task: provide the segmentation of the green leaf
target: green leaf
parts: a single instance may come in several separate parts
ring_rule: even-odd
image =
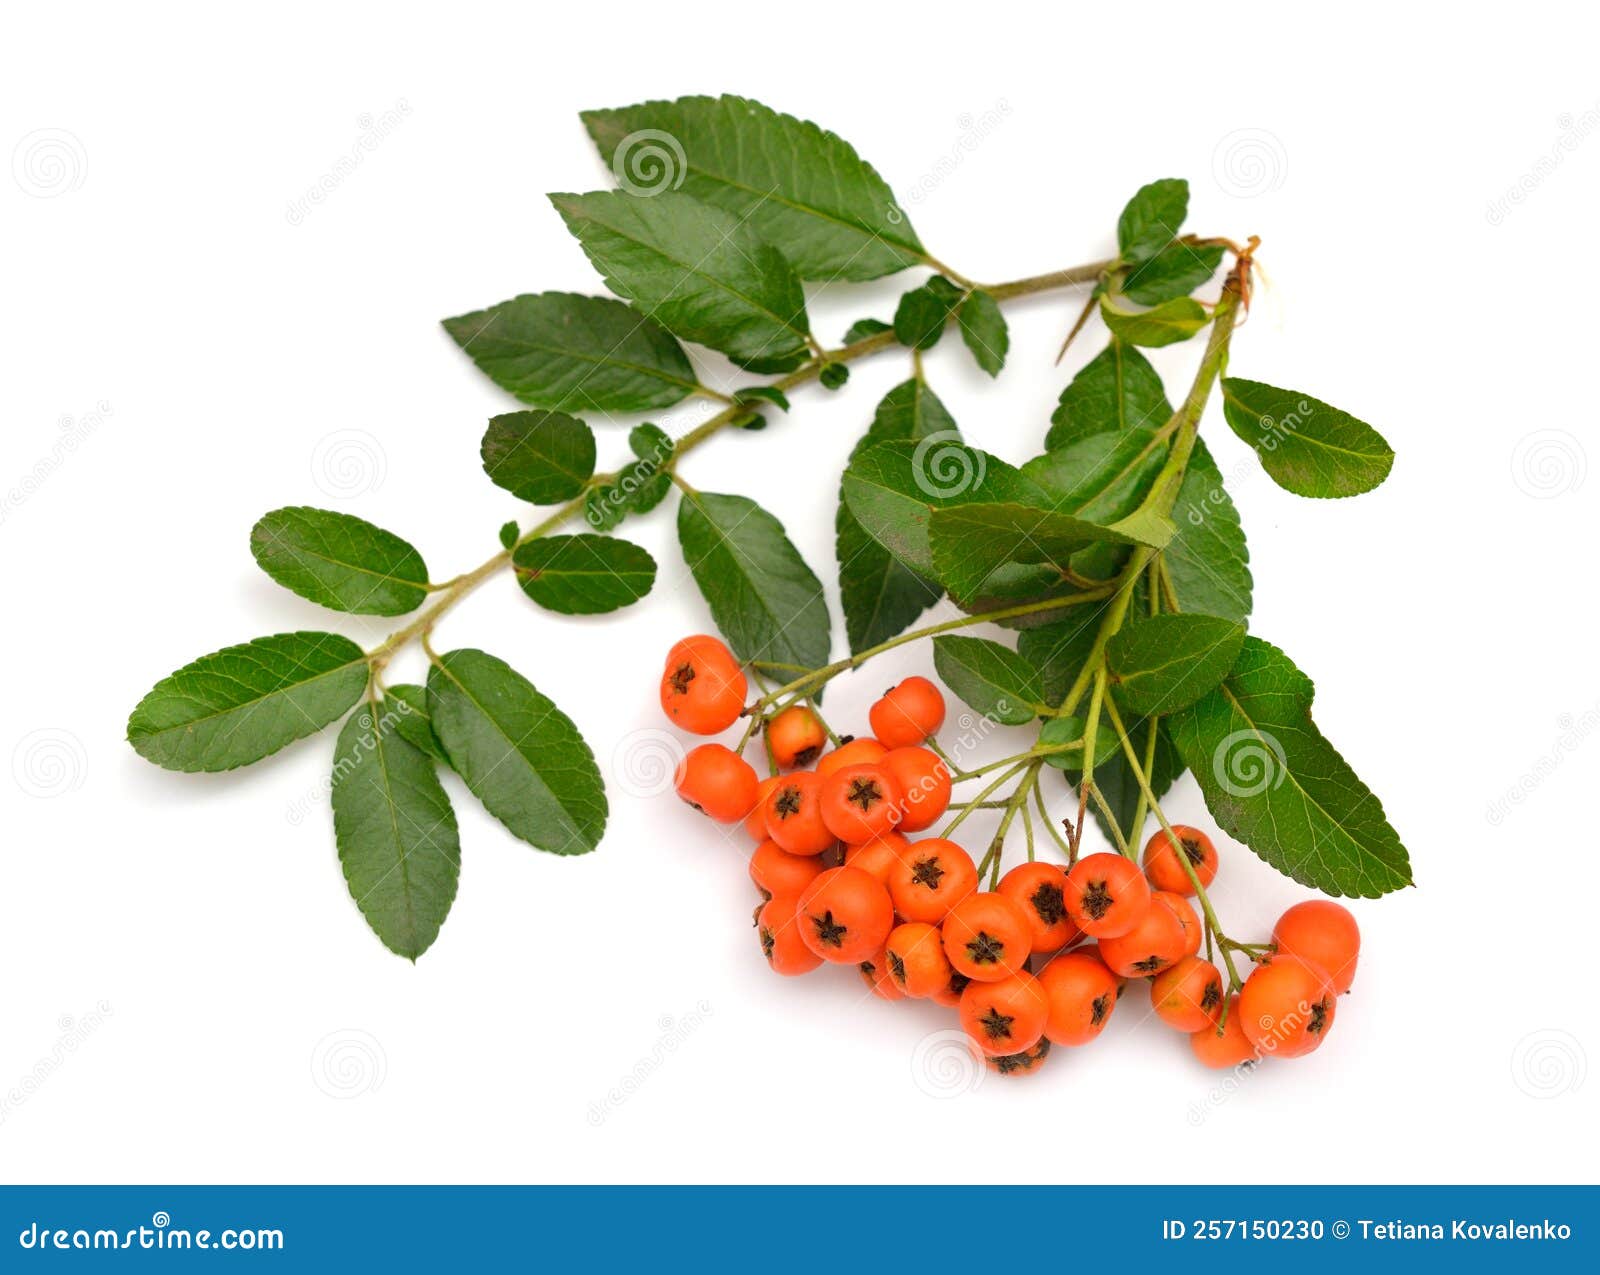
[[[406,541],[364,520],[351,515],[307,507],[286,507],[265,514],[252,528],[249,545],[257,563],[277,583],[319,605],[349,613],[394,616],[417,608],[427,598],[428,570],[419,553]]]
[[[922,260],[922,246],[886,183],[843,139],[815,125],[778,112],[750,99],[727,95],[719,97],[691,97],[581,113],[584,124],[623,187],[644,194],[676,188],[749,221],[765,240],[781,245],[801,279],[864,281],[892,273]]]
[[[1043,564],[1061,568],[1079,550],[1096,543],[1128,544],[1137,542],[1125,533],[1062,513],[1023,504],[997,502],[933,509],[928,523],[929,543],[937,577],[956,598],[972,598],[982,592],[998,569],[1016,564]]]
[[[128,740],[141,756],[167,769],[182,771],[224,771],[255,762],[337,720],[360,699],[367,686],[369,671],[364,651],[347,637],[322,632],[296,632],[261,638],[205,655],[159,682],[132,711],[127,727]]]
[[[656,576],[656,563],[647,551],[628,541],[590,534],[540,537],[521,544],[513,553],[513,566],[520,587],[533,600],[549,610],[567,614],[595,614],[613,611],[634,603],[649,593]]]
[[[484,470],[496,485],[533,504],[556,504],[578,495],[594,472],[597,448],[592,429],[583,421],[564,413],[549,411],[520,411],[492,417],[482,441],[480,452]]]
[[[670,475],[653,462],[640,460],[623,467],[614,481],[591,488],[585,499],[585,517],[590,526],[599,531],[614,529],[630,514],[648,512],[660,504],[671,489]]]
[[[1137,348],[1113,338],[1106,348],[1080,370],[1060,396],[1044,445],[1052,451],[1069,445],[1078,439],[1109,430],[1128,430],[1147,426],[1154,428],[1163,425],[1173,414],[1159,375]]]
[[[386,718],[392,713],[394,729],[408,742],[440,763],[448,765],[448,758],[434,732],[427,706],[427,692],[424,686],[416,684],[395,684],[383,688],[384,697],[383,706]]]
[[[608,810],[603,783],[591,751],[570,719],[521,675],[500,660],[479,650],[459,649],[437,658],[428,675],[428,707],[436,734],[457,773],[488,810],[517,837],[542,850],[560,854],[582,854],[594,849],[603,835]]]
[[[520,528],[518,522],[514,520],[509,520],[501,525],[498,532],[498,539],[502,547],[508,550],[512,549],[520,538]]]
[[[679,505],[678,533],[685,560],[711,610],[715,622],[740,661],[766,661],[816,669],[829,662],[830,622],[821,584],[790,541],[778,520],[744,496],[687,491]]]
[[[945,684],[968,705],[984,716],[1005,725],[1022,725],[1045,711],[1037,675],[1031,666],[1014,651],[994,641],[962,636],[942,635],[933,640],[935,668]]]
[[[1153,306],[1188,294],[1211,279],[1220,265],[1224,254],[1223,246],[1212,244],[1195,245],[1175,240],[1147,259],[1131,267],[1121,281],[1120,292],[1138,304]]]
[[[1043,702],[1054,705],[1061,703],[1087,660],[1111,600],[1084,603],[1066,619],[1023,631],[1018,638],[1018,652],[1039,675]]]
[[[1187,340],[1205,327],[1210,318],[1206,310],[1190,297],[1180,297],[1144,311],[1127,311],[1116,306],[1112,297],[1103,295],[1100,304],[1101,314],[1108,328],[1117,339],[1136,346],[1159,347]]]
[[[1199,614],[1182,613],[1148,617],[1128,625],[1114,635],[1107,647],[1108,672],[1119,703],[1139,714],[1166,714],[1188,705],[1220,683],[1234,663],[1245,639],[1244,626],[1232,620]]]
[[[493,382],[532,406],[568,412],[633,412],[671,406],[696,391],[699,385],[687,356],[676,340],[653,321],[618,300],[558,292],[523,295],[486,309],[442,321],[447,332]]]
[[[843,339],[844,345],[853,345],[869,337],[893,330],[892,325],[874,318],[865,318],[855,322],[846,332]]]
[[[790,402],[786,394],[776,386],[768,385],[746,386],[736,391],[733,396],[734,402],[743,405],[759,402],[767,402],[775,405],[785,412],[790,411]]]
[[[943,276],[935,275],[922,285],[903,294],[898,302],[894,322],[896,337],[900,343],[914,349],[926,350],[937,344],[963,296],[961,289]]]
[[[836,542],[842,610],[851,651],[857,653],[898,634],[943,594],[940,586],[903,564],[864,529],[846,502],[842,481],[836,520]],[[919,378],[913,378],[892,389],[878,405],[872,424],[850,453],[850,466],[869,448],[887,441],[918,442],[933,435],[959,441],[959,429],[940,400]]]
[[[842,495],[849,509],[865,531],[904,565],[931,581],[938,578],[928,540],[928,524],[934,509],[976,501],[1009,500],[1025,503],[1048,500],[1048,496],[1013,467],[987,453],[965,446],[953,429],[929,432],[916,441],[890,441],[871,445],[854,454],[843,478]]]
[[[1009,343],[1008,327],[998,304],[988,292],[979,289],[972,292],[961,305],[958,318],[963,339],[981,369],[993,376],[997,376],[1004,363]]]
[[[847,383],[850,373],[848,365],[841,362],[825,363],[818,372],[818,382],[822,387],[831,391],[840,389]]]
[[[1248,549],[1239,516],[1223,484],[1222,476],[1203,441],[1198,438],[1172,511],[1177,533],[1164,552],[1164,563],[1182,609],[1240,621],[1247,619],[1252,609],[1252,580],[1248,564]]]
[[[1119,254],[1124,261],[1134,263],[1146,260],[1175,238],[1187,214],[1189,190],[1187,181],[1182,179],[1163,179],[1148,184],[1135,193],[1120,215],[1118,226]]]
[[[1056,498],[1063,510],[1096,522],[1110,523],[1134,513],[1166,461],[1168,448],[1154,427],[1141,427],[1124,432],[1105,432],[1086,436],[1025,463],[1021,472]]]
[[[387,714],[376,719],[370,704],[351,716],[340,733],[332,776],[332,801],[336,845],[350,893],[373,931],[391,951],[414,961],[433,944],[456,896],[461,852],[455,816],[430,757],[410,743]]]
[[[1177,751],[1196,776],[1210,810],[1221,828],[1293,880],[1336,896],[1376,897],[1411,883],[1410,858],[1375,797],[1313,723],[1310,713],[1314,692],[1312,681],[1277,647],[1253,637],[1246,640],[1234,668],[1222,685],[1168,719]]]
[[[675,446],[674,441],[668,433],[653,423],[644,422],[630,430],[628,438],[629,446],[637,458],[662,464],[671,457]]]
[[[1266,472],[1281,486],[1298,495],[1320,498],[1345,497],[1369,491],[1384,481],[1393,465],[1394,452],[1378,432],[1362,421],[1307,395],[1239,378],[1224,378],[1221,383],[1225,417],[1236,434],[1255,449]]]
[[[1076,751],[1049,755],[1044,758],[1045,764],[1078,774],[1084,764],[1083,746],[1086,737],[1087,721],[1083,716],[1071,715],[1050,719],[1042,727],[1038,737],[1039,745],[1056,746],[1074,744],[1081,745]],[[1111,759],[1120,749],[1120,741],[1103,716],[1097,725],[1095,764],[1097,768]]]
[[[680,337],[718,349],[745,368],[765,372],[790,371],[805,358],[809,326],[801,284],[780,251],[761,238],[746,221],[681,193],[663,193],[647,199],[616,192],[551,195],[551,200],[609,286]]]

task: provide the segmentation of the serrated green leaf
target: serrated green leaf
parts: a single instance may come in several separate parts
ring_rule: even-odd
[[[766,372],[790,371],[805,358],[809,328],[802,286],[782,254],[740,218],[683,194],[670,192],[646,198],[616,192],[551,195],[551,200],[613,292],[630,300],[677,336],[720,350],[744,368]]]
[[[827,663],[830,649],[830,621],[821,583],[792,544],[779,521],[746,497],[703,492],[686,492],[679,506],[678,533],[684,556],[722,634],[741,661],[761,660],[815,669]]]
[[[1244,622],[1251,614],[1253,585],[1248,563],[1248,549],[1239,516],[1223,484],[1222,476],[1202,439],[1197,439],[1172,512],[1177,533],[1164,551],[1163,561],[1182,609]]]
[[[933,640],[935,667],[942,681],[958,696],[978,713],[1002,724],[1020,726],[1044,711],[1038,677],[1032,667],[1014,651],[994,641],[964,636],[941,635]]]
[[[1100,310],[1107,327],[1118,340],[1134,345],[1151,348],[1164,346],[1189,339],[1205,327],[1209,320],[1208,312],[1190,297],[1180,297],[1143,311],[1132,311],[1119,308],[1108,294],[1100,299]]]
[[[427,694],[425,686],[418,684],[396,684],[384,687],[383,709],[386,717],[392,713],[394,729],[411,744],[442,764],[449,765],[447,756],[433,731],[432,722],[427,709]]]
[[[1009,344],[1009,336],[1006,322],[998,304],[988,292],[979,289],[970,293],[960,307],[958,318],[963,339],[981,369],[996,377],[1003,366]]]
[[[1132,544],[1138,541],[1122,532],[1062,513],[1023,504],[996,502],[933,509],[928,522],[929,544],[937,577],[956,598],[971,598],[994,588],[993,575],[1002,568],[1018,565],[1050,565],[1060,570],[1075,552],[1095,543]]]
[[[352,715],[340,732],[333,769],[331,794],[337,851],[352,898],[375,933],[390,951],[414,961],[433,944],[456,896],[461,852],[455,816],[431,759],[411,743],[387,715],[375,715],[370,704]]]
[[[646,550],[625,540],[590,534],[539,537],[519,545],[513,555],[513,566],[520,588],[533,600],[549,610],[567,614],[595,614],[613,611],[632,604],[649,593],[656,577],[656,563]]]
[[[592,430],[583,420],[555,411],[520,411],[492,417],[482,441],[480,453],[484,470],[495,484],[520,498],[534,504],[555,504],[575,497],[595,471],[596,443]]]
[[[542,850],[567,856],[594,850],[603,835],[608,811],[603,782],[591,751],[570,719],[529,681],[499,659],[476,649],[460,649],[441,655],[428,674],[428,708],[436,734],[457,773],[488,810],[518,838]]]
[[[1243,625],[1229,619],[1185,612],[1147,617],[1126,625],[1113,636],[1107,648],[1107,668],[1118,702],[1140,715],[1167,714],[1189,705],[1221,682],[1237,658],[1246,634]]]
[[[893,325],[897,340],[907,347],[922,350],[930,349],[938,342],[962,298],[962,290],[942,276],[935,275],[922,285],[903,294],[898,302]]]
[[[691,97],[581,113],[584,124],[623,187],[645,193],[676,188],[749,221],[765,239],[782,247],[801,279],[867,281],[902,269],[922,259],[922,246],[886,183],[842,138],[811,123],[777,112],[753,100],[726,95],[719,97]]]
[[[1140,504],[1166,460],[1168,447],[1155,428],[1143,427],[1123,432],[1105,432],[1086,436],[1024,463],[1022,473],[1053,496],[1062,510],[1096,522],[1111,523],[1132,513]]]
[[[1188,182],[1182,179],[1161,179],[1143,186],[1130,200],[1119,217],[1118,230],[1119,255],[1126,262],[1134,263],[1146,260],[1175,238],[1187,214],[1189,195]]]
[[[1317,498],[1345,497],[1367,492],[1382,483],[1393,465],[1394,453],[1382,436],[1369,425],[1336,408],[1301,393],[1238,378],[1223,378],[1221,385],[1225,417],[1236,434],[1255,449],[1264,468],[1277,484],[1298,495]]]
[[[427,598],[428,568],[415,548],[399,537],[353,515],[307,507],[286,507],[266,513],[251,529],[250,552],[265,573],[282,586],[315,603],[341,612],[393,616],[412,611]]]
[[[442,321],[447,332],[490,379],[528,405],[570,412],[631,412],[671,406],[697,390],[699,384],[686,354],[673,336],[633,308],[615,299],[556,292],[522,295],[492,307]]]
[[[127,725],[128,740],[140,755],[166,769],[182,771],[224,771],[255,762],[337,720],[360,699],[367,686],[369,671],[364,651],[347,637],[322,632],[294,632],[256,639],[203,656],[159,682],[135,707]]]
[[[1411,883],[1410,858],[1377,799],[1312,722],[1313,683],[1279,648],[1254,637],[1247,639],[1228,679],[1191,706],[1168,718],[1176,749],[1198,780],[1208,807],[1221,828],[1293,880],[1336,896],[1376,897]]]
[[[1176,239],[1147,259],[1130,267],[1121,279],[1120,292],[1138,304],[1152,306],[1189,294],[1212,278],[1220,265],[1224,254],[1223,246],[1214,244],[1191,244]]]
[[[1104,350],[1081,369],[1061,395],[1044,445],[1054,452],[1084,437],[1111,430],[1129,430],[1144,427],[1158,428],[1174,414],[1158,374],[1138,349],[1113,338]]]
[[[668,433],[653,423],[644,422],[630,430],[628,440],[630,449],[638,459],[664,464],[670,458],[674,449],[674,441]]]
[[[1050,497],[1013,467],[981,450],[967,447],[953,430],[928,433],[917,441],[889,441],[868,446],[853,456],[842,482],[842,498],[863,529],[905,566],[930,580],[938,579],[928,541],[928,525],[933,509],[976,501],[1011,500],[1021,503],[1047,502]]]
[[[846,502],[841,478],[840,501],[836,517],[836,547],[842,608],[851,652],[860,652],[901,632],[943,593],[937,584],[903,564],[864,529]],[[849,465],[872,446],[889,441],[916,442],[936,435],[959,441],[959,429],[940,400],[919,378],[913,378],[892,389],[878,405],[873,422],[851,452]]]
[[[1061,703],[1086,662],[1111,601],[1103,600],[1083,604],[1067,618],[1023,631],[1018,638],[1018,652],[1039,675],[1043,702],[1054,705]]]

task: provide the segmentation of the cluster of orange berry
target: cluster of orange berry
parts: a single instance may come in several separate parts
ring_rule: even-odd
[[[1084,1045],[1101,1034],[1129,979],[1147,977],[1154,1014],[1189,1037],[1195,1057],[1211,1067],[1231,1067],[1270,1055],[1299,1056],[1320,1046],[1333,1022],[1336,996],[1350,987],[1360,946],[1354,917],[1336,903],[1315,900],[1294,906],[1278,921],[1269,946],[1233,945],[1255,964],[1239,992],[1225,998],[1219,967],[1198,955],[1206,932],[1189,899],[1215,879],[1218,855],[1206,833],[1179,824],[1150,838],[1140,865],[1116,853],[1087,854],[1066,869],[1034,860],[1012,868],[988,891],[980,889],[980,868],[958,843],[938,836],[909,839],[938,821],[950,804],[953,777],[941,756],[925,746],[945,720],[944,695],[927,678],[910,677],[891,689],[869,709],[872,737],[849,738],[827,752],[828,732],[809,706],[793,703],[765,721],[766,747],[777,773],[763,781],[738,752],[718,743],[699,744],[678,765],[678,795],[720,823],[742,822],[756,844],[749,871],[764,900],[755,918],[762,951],[776,973],[800,976],[826,963],[855,965],[873,993],[888,1001],[922,997],[955,1008],[975,1050],[1002,1075],[1035,1071],[1053,1045]],[[678,726],[702,736],[723,732],[745,713],[746,677],[730,650],[716,637],[697,634],[670,650],[659,688],[663,709]]]

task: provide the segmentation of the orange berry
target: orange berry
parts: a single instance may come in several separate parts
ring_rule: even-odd
[[[1065,911],[1066,874],[1059,868],[1043,862],[1022,863],[1008,871],[999,882],[998,891],[1020,905],[1029,920],[1032,937],[1032,951],[1037,954],[1055,951],[1068,946],[1080,937],[1080,932]]]
[[[949,807],[952,791],[951,775],[945,762],[929,749],[918,747],[890,749],[878,762],[898,782],[903,794],[899,827],[904,832],[922,831],[936,823]]]
[[[759,785],[754,771],[745,760],[723,745],[709,742],[693,749],[680,761],[676,774],[676,789],[681,798],[719,822],[732,823],[745,819],[755,804]]]
[[[826,744],[827,738],[820,720],[810,707],[796,704],[784,709],[768,721],[765,728],[767,742],[778,767],[785,769],[810,766],[818,758]]]
[[[906,838],[898,832],[889,832],[878,838],[859,846],[846,847],[844,862],[868,872],[888,887],[890,872],[902,856],[909,851],[910,844]]]
[[[1197,893],[1194,884],[1178,858],[1165,829],[1160,829],[1151,837],[1144,850],[1142,860],[1144,870],[1153,888],[1187,896]],[[1180,824],[1172,826],[1184,854],[1193,868],[1202,888],[1209,886],[1218,871],[1218,854],[1209,836],[1199,829]]]
[[[752,854],[749,864],[750,875],[757,887],[770,897],[781,896],[795,897],[824,869],[818,856],[792,854],[785,851],[774,841],[767,839],[760,844]]]
[[[780,781],[778,775],[759,780],[756,803],[744,821],[746,831],[757,843],[769,839],[765,824],[765,804],[772,791]]]
[[[801,771],[786,776],[770,790],[763,804],[765,826],[769,837],[783,849],[793,854],[820,854],[835,845],[835,839],[824,823],[821,810],[821,781],[814,773]]]
[[[1201,1063],[1215,1069],[1231,1068],[1256,1061],[1259,1056],[1255,1047],[1246,1035],[1242,1027],[1238,993],[1228,998],[1226,1016],[1220,1031],[1214,1024],[1190,1035],[1191,1050]]]
[[[985,1065],[998,1075],[1012,1077],[1033,1074],[1041,1068],[1052,1047],[1048,1038],[1043,1037],[1029,1049],[1016,1054],[999,1056],[984,1056]]]
[[[945,705],[942,692],[927,678],[915,676],[906,679],[888,691],[869,709],[869,720],[875,737],[890,749],[918,745],[937,732],[945,717]]]
[[[1337,994],[1349,991],[1355,976],[1360,946],[1360,932],[1354,917],[1345,907],[1327,900],[1309,900],[1290,907],[1277,922],[1272,937],[1279,951],[1298,956],[1322,968],[1329,976]]]
[[[1067,873],[1066,904],[1068,915],[1084,934],[1098,939],[1125,934],[1135,926],[1149,906],[1150,888],[1135,864],[1117,853],[1101,852],[1081,858]]]
[[[1155,1013],[1171,1026],[1190,1034],[1213,1026],[1221,1012],[1223,997],[1221,974],[1211,962],[1189,954],[1151,980],[1151,1002]]]
[[[817,774],[824,777],[846,765],[877,763],[889,752],[882,743],[870,737],[860,737],[847,740],[830,752],[823,754],[817,761],[815,768]]]
[[[1101,958],[1112,971],[1124,977],[1148,976],[1161,972],[1181,959],[1187,952],[1189,932],[1182,917],[1171,901],[1178,897],[1164,892],[1156,892],[1132,930],[1114,937],[1102,937],[1098,944]]]
[[[883,947],[893,926],[893,906],[885,889],[873,876],[857,868],[843,866],[822,872],[800,895],[797,907],[797,922],[806,945],[825,960],[842,964],[855,964],[874,957]]]
[[[896,1001],[904,999],[906,994],[890,975],[890,968],[885,951],[880,951],[876,955],[858,963],[858,971],[873,994],[885,1000]]]
[[[1292,954],[1280,954],[1257,966],[1246,980],[1238,998],[1242,1031],[1260,1054],[1293,1058],[1313,1051],[1322,1045],[1333,1023],[1337,1002],[1331,979],[1322,968]]]
[[[851,845],[863,844],[894,830],[903,794],[888,771],[875,764],[858,764],[838,768],[822,779],[821,810],[824,823],[833,836]]]
[[[1048,1038],[1056,1045],[1076,1046],[1086,1044],[1096,1038],[1108,1023],[1119,997],[1119,982],[1091,946],[1058,955],[1047,963],[1037,977],[1048,998],[1049,1010],[1045,1031]]]
[[[978,881],[976,867],[967,852],[955,842],[935,837],[911,842],[896,864],[891,865],[887,882],[897,913],[907,920],[938,924],[943,922],[951,907],[976,892]]]
[[[745,675],[726,645],[716,636],[702,634],[684,638],[670,649],[660,681],[660,702],[668,717],[681,728],[696,734],[711,735],[726,729],[741,715],[747,690]]]
[[[949,988],[953,972],[943,948],[941,933],[936,926],[922,922],[907,922],[899,925],[890,933],[886,946],[886,957],[892,978],[908,997],[932,998]]]
[[[796,920],[796,899],[792,896],[775,896],[766,902],[757,914],[758,939],[770,967],[780,975],[793,976],[809,972],[822,964],[822,959],[806,947]]]
[[[1049,1011],[1048,1000],[1045,991],[1031,974],[1020,972],[997,982],[971,982],[960,997],[959,1012],[962,1026],[976,1046],[987,1056],[1015,1055],[1031,1048],[1043,1037]]]
[[[1031,949],[1031,928],[1023,909],[1009,898],[994,892],[980,892],[968,896],[952,906],[943,923],[942,930],[946,955],[955,969],[977,982],[997,982],[1023,972]]]

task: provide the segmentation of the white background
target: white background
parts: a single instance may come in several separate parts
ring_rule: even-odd
[[[0,60],[1,146],[56,152],[65,167],[0,175],[5,624],[0,789],[0,1175],[11,1180],[1569,1180],[1592,1176],[1596,837],[1595,493],[1595,322],[1600,18],[1589,5],[1412,16],[1404,6],[1127,8],[810,6],[784,21],[761,5],[421,7],[279,5],[269,17],[55,4],[12,10]],[[246,551],[251,521],[278,504],[329,504],[406,534],[442,577],[482,560],[517,503],[483,478],[476,449],[486,417],[511,405],[448,341],[437,320],[533,289],[601,289],[543,193],[608,185],[574,112],[661,95],[743,92],[841,131],[888,177],[930,249],[970,276],[1000,280],[1105,256],[1125,197],[1152,177],[1188,176],[1196,231],[1261,238],[1267,285],[1236,343],[1233,370],[1323,396],[1377,425],[1399,456],[1383,488],[1353,502],[1305,502],[1273,486],[1213,410],[1206,428],[1249,531],[1259,632],[1317,679],[1317,720],[1379,794],[1414,856],[1417,888],[1356,908],[1366,937],[1359,979],[1324,1050],[1222,1088],[1131,993],[1097,1047],[1053,1056],[1043,1076],[940,1098],[924,1043],[949,1013],[864,1000],[853,971],[783,982],[766,972],[751,929],[746,849],[667,797],[632,798],[665,645],[709,623],[661,513],[629,529],[663,564],[656,593],[634,611],[582,623],[541,614],[502,580],[451,615],[438,642],[489,648],[523,668],[582,725],[611,781],[613,821],[599,853],[559,860],[516,843],[453,781],[465,854],[459,895],[439,942],[414,968],[379,946],[347,897],[321,790],[333,733],[231,776],[172,776],[141,762],[122,740],[127,710],[154,681],[193,656],[262,633],[325,625],[376,641],[386,622],[331,617],[270,584]],[[721,438],[685,465],[691,483],[759,496],[830,585],[836,476],[878,397],[907,373],[904,357],[858,365],[844,393],[808,388],[768,432]],[[929,359],[929,378],[971,438],[1015,463],[1036,451],[1058,390],[1101,341],[1093,327],[1059,369],[1051,361],[1077,299],[1057,295],[1013,306],[1009,366],[992,387],[952,336]],[[1301,891],[1225,839],[1217,902],[1230,931],[1258,937]],[[812,298],[816,329],[831,343],[861,314],[887,315],[909,276]],[[929,661],[918,646],[835,686],[829,711],[858,729],[874,694]],[[355,150],[363,161],[298,221],[287,210]],[[1159,358],[1174,387],[1188,377],[1197,346]],[[623,430],[603,427],[601,465],[623,458]],[[1170,810],[1205,819],[1187,780]]]

